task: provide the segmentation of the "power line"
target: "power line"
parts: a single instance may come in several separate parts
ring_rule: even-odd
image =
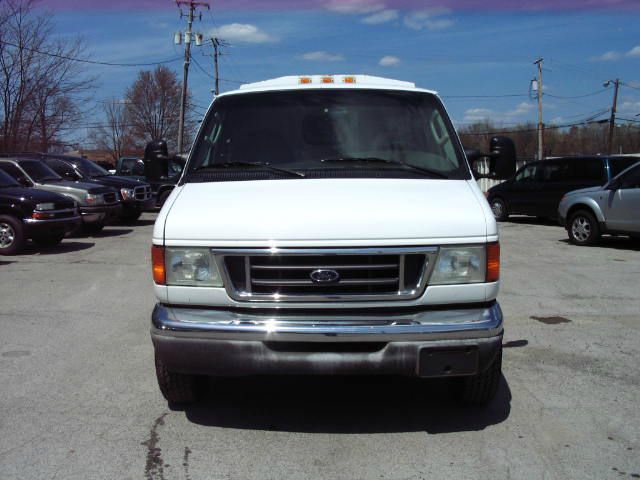
[[[144,63],[128,63],[108,62],[77,58],[66,55],[42,51],[37,49],[19,45],[5,40],[0,40],[0,43],[6,45],[42,55],[76,62],[97,65],[107,66],[130,67],[155,66],[174,62],[181,59],[178,57],[161,61]]]
[[[598,95],[602,93],[610,90],[611,89],[605,88],[596,91],[581,95],[571,96],[564,96],[551,94],[549,93],[545,93],[545,96],[546,95],[553,98],[562,99],[572,99],[583,98]]]

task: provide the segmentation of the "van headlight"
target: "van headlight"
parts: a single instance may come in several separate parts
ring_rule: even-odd
[[[167,285],[182,286],[195,286],[222,287],[222,281],[213,256],[209,248],[190,248],[166,247],[166,277]]]
[[[440,249],[437,261],[429,283],[433,285],[480,283],[485,282],[486,276],[486,248],[483,246],[474,246],[472,247],[444,247]]]

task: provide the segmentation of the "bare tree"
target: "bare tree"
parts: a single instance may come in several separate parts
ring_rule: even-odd
[[[132,127],[128,123],[126,102],[114,98],[105,102],[104,107],[104,122],[96,129],[91,132],[90,137],[93,141],[98,149],[109,151],[115,162],[127,152],[130,152],[133,145],[132,136]]]
[[[170,148],[175,148],[177,144],[181,90],[181,84],[178,80],[175,72],[164,66],[157,66],[154,71],[140,71],[135,82],[126,92],[127,106],[127,117],[132,127],[132,134],[136,139],[139,147],[152,140],[162,139],[166,140]],[[191,129],[185,128],[186,133]],[[194,125],[190,121],[187,125]]]
[[[5,0],[0,6],[0,151],[22,151],[32,149],[47,150],[50,146],[59,142],[61,136],[80,120],[82,96],[93,88],[93,79],[84,75],[79,64],[74,59],[82,57],[81,39],[56,39],[50,14],[35,11],[33,0]]]

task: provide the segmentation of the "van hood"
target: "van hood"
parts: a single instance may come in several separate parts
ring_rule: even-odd
[[[188,183],[175,190],[171,205],[166,205],[158,220],[154,234],[155,239],[162,239],[162,221],[165,217],[164,238],[168,245],[196,245],[241,246],[289,244],[297,242],[304,244],[335,242],[374,244],[386,241],[409,244],[414,240],[448,239],[448,244],[457,241],[484,241],[487,235],[497,235],[492,217],[491,231],[487,232],[486,210],[480,202],[485,202],[476,186],[464,180],[366,179],[298,179],[208,183]]]

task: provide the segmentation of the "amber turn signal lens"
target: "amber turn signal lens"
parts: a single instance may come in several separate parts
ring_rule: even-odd
[[[155,245],[153,245],[151,251],[152,257],[152,261],[153,279],[156,284],[161,285],[166,285],[165,255],[164,247]]]
[[[494,282],[498,281],[500,277],[500,244],[498,242],[487,244],[487,252],[486,281],[487,283]]]

